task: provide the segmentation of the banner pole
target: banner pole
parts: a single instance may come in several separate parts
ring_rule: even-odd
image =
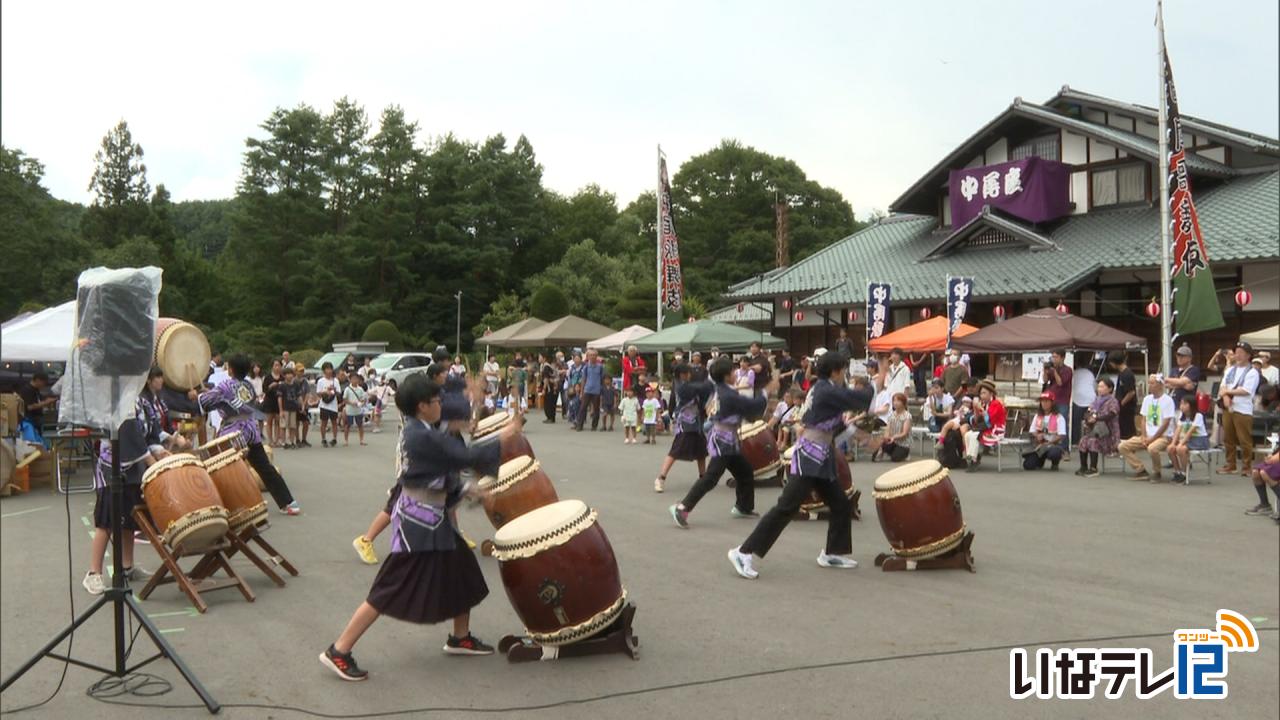
[[[660,333],[663,329],[663,313],[662,292],[663,288],[662,263],[662,206],[663,198],[662,165],[663,157],[660,144],[657,145],[657,159],[656,212],[655,234],[656,238],[656,330]],[[660,349],[657,353],[658,376],[661,383],[663,371],[662,354]]]
[[[1171,257],[1168,158],[1169,145],[1168,141],[1166,69],[1164,65],[1166,54],[1162,8],[1162,2],[1157,0],[1158,55],[1159,97],[1158,130],[1158,158],[1156,168],[1159,175],[1160,209],[1161,281],[1161,349],[1160,372],[1167,374],[1171,372],[1171,337],[1174,309],[1171,304],[1171,278],[1172,262]]]

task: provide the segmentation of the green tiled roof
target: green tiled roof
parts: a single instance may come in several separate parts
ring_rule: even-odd
[[[731,305],[711,311],[707,319],[729,323],[754,322],[771,321],[771,310],[768,304],[753,302],[742,303],[743,308],[740,313],[737,308],[737,304]]]
[[[1099,210],[1066,219],[1047,235],[1060,249],[1034,251],[1021,247],[964,248],[935,260],[920,261],[952,231],[938,228],[936,218],[916,215],[893,216],[836,243],[767,280],[759,292],[754,285],[736,291],[738,298],[796,294],[806,306],[842,307],[864,303],[867,280],[892,282],[894,300],[926,302],[942,301],[946,275],[974,275],[974,297],[1053,295],[1069,291],[1100,270],[1114,268],[1153,268],[1159,265],[1159,209],[1155,206],[1109,210]],[[1265,259],[1280,260],[1280,170],[1237,177],[1196,195],[1197,209],[1211,262],[1238,262]]]

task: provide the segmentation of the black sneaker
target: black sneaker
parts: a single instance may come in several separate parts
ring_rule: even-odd
[[[481,641],[469,632],[466,637],[460,639],[452,635],[449,636],[443,650],[446,654],[463,655],[490,655],[494,653],[494,648]]]
[[[332,670],[342,679],[348,681],[361,681],[367,679],[368,675],[367,671],[360,669],[351,653],[338,653],[334,646],[330,645],[324,653],[320,654],[319,659],[322,664]]]

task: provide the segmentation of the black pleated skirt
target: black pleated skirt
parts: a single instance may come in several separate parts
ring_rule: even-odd
[[[706,458],[708,454],[706,441],[706,437],[700,433],[694,432],[682,432],[675,435],[668,455],[678,461],[695,461]]]
[[[459,538],[459,547],[449,551],[408,552],[390,553],[384,560],[367,597],[368,603],[381,613],[403,621],[419,624],[433,624],[442,622],[468,612],[488,595],[488,588],[474,554]]]

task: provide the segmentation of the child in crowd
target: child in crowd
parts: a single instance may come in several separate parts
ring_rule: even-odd
[[[567,418],[572,423],[576,423],[581,409],[580,383],[568,387],[568,403]]]
[[[625,391],[625,395],[620,404],[620,412],[624,428],[624,444],[636,444],[636,434],[639,409],[634,387],[628,387]]]
[[[294,383],[297,387],[299,409],[298,416],[298,441],[295,447],[311,447],[307,439],[309,433],[310,421],[309,413],[314,389],[311,382],[307,378],[305,374],[305,366],[301,363],[294,363],[295,377]]]
[[[294,368],[290,366],[285,369],[284,374],[285,380],[282,387],[277,393],[280,405],[280,418],[288,437],[283,449],[292,449],[299,446],[298,441],[298,414],[300,406],[299,388],[297,384]]]
[[[349,383],[343,394],[343,402],[347,421],[344,427],[344,446],[348,446],[350,431],[353,425],[358,429],[359,445],[367,445],[364,438],[364,425],[365,405],[367,396],[363,388],[362,377],[358,374],[352,374],[349,378]]]
[[[658,416],[661,410],[661,403],[656,397],[655,389],[651,387],[646,389],[646,398],[642,406],[644,431],[646,439],[644,444],[655,444]]]
[[[1174,482],[1186,482],[1186,474],[1190,467],[1190,452],[1194,450],[1207,450],[1209,445],[1204,418],[1197,410],[1194,393],[1181,398],[1179,405],[1179,414],[1173,438],[1167,450],[1174,471],[1173,476]]]
[[[614,420],[617,391],[610,376],[605,374],[602,381],[601,395],[600,400],[602,419],[602,430],[611,432],[614,428]]]
[[[775,435],[778,446],[780,452],[790,446],[794,420],[798,419],[799,415],[798,410],[804,399],[804,393],[799,387],[793,386],[781,398],[768,422],[767,426]]]

